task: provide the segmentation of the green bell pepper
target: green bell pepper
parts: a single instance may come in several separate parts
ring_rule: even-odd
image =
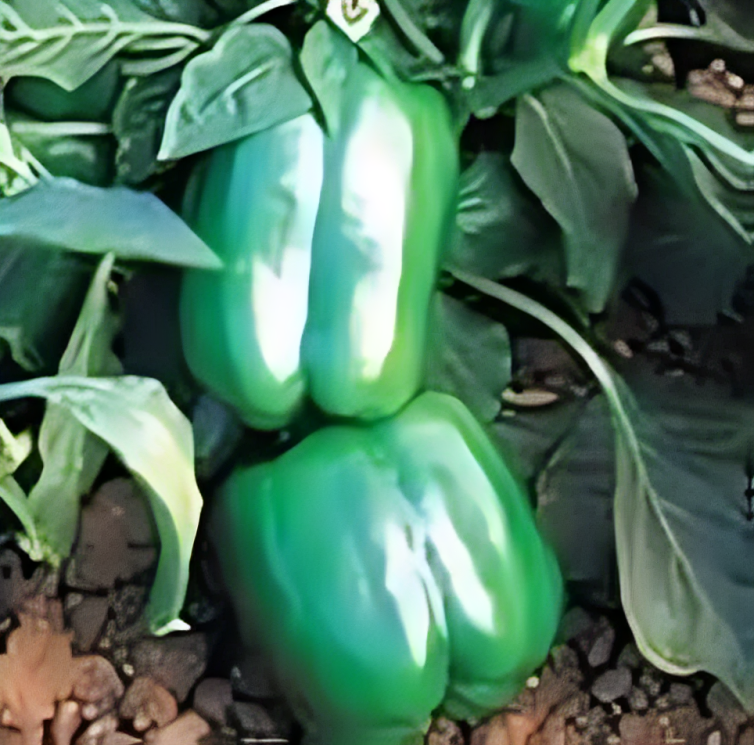
[[[260,428],[277,428],[288,423],[308,393],[329,414],[370,419],[391,415],[417,393],[423,374],[429,306],[442,249],[451,224],[458,177],[457,146],[447,102],[435,88],[386,79],[364,63],[357,63],[344,82],[338,135],[326,137],[310,114],[213,150],[187,218],[226,264],[220,272],[188,270],[182,286],[181,322],[185,356],[195,376],[238,410],[249,425]]]
[[[557,628],[562,604],[562,579],[554,556],[538,535],[527,498],[485,433],[460,401],[444,394],[425,392],[394,418],[367,425],[333,426],[318,430],[272,463],[237,469],[221,488],[210,525],[221,567],[246,643],[264,645],[284,690],[308,733],[308,742],[329,745],[406,745],[420,742],[431,713],[440,706],[453,718],[484,716],[509,701],[547,654]]]

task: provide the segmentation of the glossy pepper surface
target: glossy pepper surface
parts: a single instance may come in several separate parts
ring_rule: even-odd
[[[372,419],[393,414],[416,393],[422,379],[429,304],[455,203],[458,157],[450,114],[444,96],[429,86],[387,80],[363,62],[354,66],[342,85],[340,125],[336,136],[326,137],[310,114],[213,150],[187,218],[226,264],[222,272],[187,271],[182,289],[181,324],[186,358],[194,374],[219,396],[232,404],[250,425],[261,428],[281,427],[293,416],[307,392],[322,409],[334,415]]]
[[[458,718],[488,714],[511,698],[546,655],[556,630],[562,603],[562,579],[553,555],[540,539],[525,495],[476,421],[460,401],[444,394],[424,393],[394,418],[368,425],[334,426],[317,431],[272,463],[236,470],[222,488],[212,521],[220,565],[247,643],[264,643],[279,678],[312,742],[324,745],[403,745],[420,742],[432,711],[439,707]]]

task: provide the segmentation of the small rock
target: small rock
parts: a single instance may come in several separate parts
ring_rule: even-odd
[[[653,698],[659,696],[662,686],[662,679],[660,673],[654,667],[646,666],[642,672],[639,680],[639,684],[643,690],[647,693],[647,695]]]
[[[118,718],[113,714],[108,714],[103,717],[91,723],[80,737],[76,741],[76,745],[103,745],[105,738],[110,734],[116,732],[118,725]]]
[[[0,727],[0,745],[25,745],[24,738],[20,731],[1,726]]]
[[[149,731],[145,736],[144,741],[146,745],[199,745],[201,739],[209,734],[211,730],[209,724],[194,711],[189,710],[169,725]]]
[[[277,691],[264,659],[261,655],[247,654],[242,661],[231,669],[230,678],[233,692],[242,696],[261,699],[270,698],[277,696]]]
[[[592,627],[594,622],[589,614],[582,607],[576,606],[567,611],[562,618],[557,635],[557,639],[566,642],[581,635]]]
[[[198,714],[211,723],[222,726],[227,724],[227,716],[228,708],[233,702],[231,681],[227,679],[215,678],[206,678],[199,683],[193,695],[193,708]]]
[[[634,685],[629,696],[629,704],[632,710],[636,712],[645,711],[649,705],[649,701],[646,692],[642,689]]]
[[[578,656],[575,650],[569,646],[564,644],[552,648],[550,655],[549,664],[556,676],[563,678],[573,683],[579,684],[583,679],[583,675],[580,669],[579,664]]]
[[[724,108],[732,108],[736,101],[736,94],[727,87],[726,81],[713,71],[709,70],[692,70],[688,75],[686,88],[692,96]]]
[[[706,701],[708,707],[720,724],[725,733],[727,742],[734,742],[739,728],[747,721],[748,717],[738,701],[725,685],[718,681],[712,686],[707,694]]]
[[[623,648],[618,656],[617,665],[618,667],[622,666],[634,669],[638,668],[642,664],[643,660],[642,656],[633,642],[628,642]]]
[[[74,701],[63,701],[58,704],[52,722],[50,729],[50,735],[54,745],[69,745],[82,720],[79,704]]]
[[[554,713],[565,720],[573,719],[579,716],[586,714],[589,710],[590,698],[588,692],[580,692],[571,696],[557,706]]]
[[[72,695],[81,702],[81,716],[88,721],[97,719],[114,709],[124,692],[124,687],[115,669],[109,661],[103,657],[96,655],[92,655],[74,659],[75,673]]]
[[[12,610],[17,607],[22,598],[30,591],[30,582],[24,579],[22,570],[21,559],[15,551],[6,548],[0,551],[0,620],[5,619]]]
[[[615,630],[612,626],[608,626],[598,635],[592,644],[587,656],[588,663],[592,667],[598,667],[605,664],[609,661],[615,639]]]
[[[148,600],[148,589],[142,585],[126,584],[116,590],[111,591],[108,596],[109,606],[113,613],[115,625],[115,639],[119,641],[123,638],[119,632],[132,629],[135,624],[137,627],[144,626],[143,612]]]
[[[120,716],[126,719],[132,719],[134,729],[139,732],[143,732],[154,724],[159,728],[168,725],[176,719],[178,711],[176,701],[169,691],[148,677],[139,677],[134,680],[129,687],[120,705]]]
[[[612,732],[611,728],[607,720],[608,716],[601,706],[595,706],[590,709],[583,720],[579,716],[575,721],[578,723],[583,721],[583,734],[584,740],[588,743],[596,743],[604,741]]]
[[[669,695],[669,699],[672,704],[678,706],[688,704],[693,699],[693,690],[691,686],[686,684],[674,682],[670,684]]]
[[[715,730],[709,734],[706,745],[722,745],[722,735],[719,730]]]
[[[454,722],[444,717],[441,717],[433,722],[428,733],[425,741],[426,745],[464,745],[464,739],[463,734],[458,725]]]
[[[705,745],[706,739],[704,733],[707,727],[707,722],[701,717],[696,705],[692,704],[667,711],[659,716],[659,723],[663,730],[664,741],[668,743],[682,741],[687,745]]]
[[[138,573],[150,567],[157,558],[157,542],[151,515],[145,499],[131,479],[115,479],[104,484],[93,496],[91,502],[82,509],[79,536],[66,573],[67,582],[71,587],[87,590],[112,589],[118,580],[129,581]]]
[[[621,717],[619,724],[619,730],[622,745],[664,745],[662,729],[657,721],[657,717],[650,715],[646,716],[634,714],[626,714]]]
[[[594,696],[603,703],[607,703],[613,701],[618,698],[628,696],[631,690],[632,684],[632,678],[630,670],[626,668],[616,668],[618,669],[609,670],[598,677],[592,686],[591,691]]]
[[[75,605],[67,607],[69,623],[74,632],[74,645],[79,652],[89,652],[100,635],[106,623],[109,605],[107,598],[95,596],[80,597],[80,600]],[[66,600],[67,606],[69,598],[75,593],[70,593]]]
[[[155,639],[145,639],[138,643],[133,650],[132,663],[137,675],[150,677],[175,694],[178,701],[183,704],[189,692],[206,668],[207,654],[207,642],[203,633],[191,633],[178,636],[172,636]]]
[[[504,715],[498,715],[473,729],[471,734],[470,745],[510,745],[510,740],[505,722]]]
[[[108,733],[103,740],[102,745],[137,745],[143,741],[124,732],[117,731],[116,732]]]
[[[233,702],[228,711],[230,724],[237,729],[243,736],[253,738],[271,738],[280,735],[280,729],[277,723],[266,709],[259,704],[248,702]]]
[[[551,715],[546,719],[542,728],[528,739],[527,745],[565,745],[565,734],[566,726],[565,721],[561,716]]]

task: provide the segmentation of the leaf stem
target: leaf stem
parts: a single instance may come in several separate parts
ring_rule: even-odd
[[[616,375],[585,339],[572,327],[553,312],[531,298],[503,285],[456,268],[450,268],[449,271],[452,276],[479,291],[503,302],[537,319],[558,334],[585,362],[603,389],[612,411],[613,415],[633,454],[638,457],[640,452],[638,440],[632,427],[625,425],[629,420],[628,413],[625,408],[616,384]]]
[[[228,24],[228,28],[250,23],[265,14],[281,7],[295,3],[297,0],[265,0],[265,1],[243,13]]]

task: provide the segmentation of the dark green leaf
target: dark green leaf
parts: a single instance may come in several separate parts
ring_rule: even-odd
[[[562,84],[543,90],[538,96],[528,94],[519,99],[516,118],[516,141],[511,160],[525,182],[541,199],[545,207],[559,223],[565,234],[568,285],[581,291],[587,308],[593,312],[601,311],[611,293],[628,227],[628,221],[636,190],[631,163],[623,134],[609,118],[593,108],[569,86]]]
[[[617,599],[617,586],[615,548],[615,531],[613,519],[613,500],[615,489],[615,454],[609,407],[601,395],[591,400],[560,443],[537,480],[538,511],[537,516],[540,529],[555,551],[565,578],[579,594],[580,599],[601,606],[615,606]]]
[[[112,183],[114,171],[115,141],[105,125],[86,122],[42,122],[8,111],[7,117],[14,140],[26,148],[37,161],[53,176],[72,178],[92,186],[106,186]]]
[[[745,240],[720,218],[698,193],[686,196],[669,173],[655,168],[644,168],[640,178],[641,188],[626,249],[626,269],[630,276],[638,277],[660,295],[664,311],[664,321],[670,325],[694,325],[715,324],[718,313],[730,312],[732,298],[736,284],[745,274],[747,265],[752,263],[752,250]]]
[[[718,172],[713,171],[692,149],[686,148],[687,154],[695,182],[702,196],[721,218],[750,246],[754,241],[754,184],[742,184],[745,188],[737,189]]]
[[[121,259],[156,261],[200,268],[219,268],[220,261],[196,234],[153,194],[136,192],[124,187],[101,188],[88,186],[67,178],[42,180],[30,189],[16,196],[0,200],[0,237],[12,239],[15,244],[34,248],[57,249],[98,254],[113,252]]]
[[[745,492],[750,482],[754,444],[754,401],[731,398],[727,391],[708,384],[703,389],[687,376],[660,379],[641,375],[633,381],[639,406],[632,405],[630,394],[624,392],[628,417],[622,424],[628,434],[633,428],[636,446],[619,449],[619,473],[628,474],[616,497],[616,530],[623,605],[642,652],[658,667],[675,674],[686,674],[702,669],[718,677],[730,688],[749,711],[754,711],[754,643],[750,632],[754,601],[754,579],[748,558],[754,549],[754,533]]]
[[[118,53],[128,49],[149,52],[166,66],[174,64],[208,38],[207,32],[186,24],[176,24],[160,21],[139,10],[130,0],[110,0],[106,3],[92,3],[85,0],[59,0],[54,3],[44,0],[17,0],[11,3],[0,0],[0,26],[4,30],[3,45],[0,49],[0,77],[6,80],[19,76],[43,77],[71,92],[97,73]]]
[[[508,157],[496,152],[482,152],[461,176],[457,214],[458,235],[449,260],[452,264],[491,279],[500,279],[524,274],[556,285],[562,283],[564,276],[561,241],[558,227],[539,202],[528,193],[513,168]]]
[[[304,114],[311,108],[311,100],[294,73],[290,44],[284,35],[274,27],[265,24],[232,27],[222,35],[212,50],[194,58],[185,66],[180,88],[168,111],[159,159],[179,158],[226,143]]]
[[[104,441],[94,435],[64,406],[49,401],[39,433],[38,446],[44,466],[40,478],[29,493],[28,506],[33,516],[39,542],[45,555],[32,557],[36,559],[47,558],[59,561],[70,554],[77,528],[81,497],[89,492],[106,458],[108,449]],[[79,318],[60,364],[59,373],[65,375],[97,376],[119,374],[121,367],[111,348],[119,323],[110,306],[108,287],[114,259],[111,253],[103,259],[93,279]]]
[[[571,430],[579,418],[585,401],[577,399],[559,402],[555,406],[539,407],[523,410],[506,409],[503,413],[489,428],[490,433],[497,446],[507,455],[519,478],[534,488],[536,479],[548,462],[554,449],[563,436]]]
[[[84,83],[72,91],[65,90],[48,79],[37,77],[17,77],[10,82],[7,89],[8,101],[36,118],[51,121],[69,120],[74,121],[106,121],[110,117],[121,83],[117,61],[111,61]]]
[[[434,308],[434,336],[431,342],[427,367],[426,384],[428,388],[453,395],[462,400],[481,421],[490,422],[496,417],[500,409],[502,392],[510,380],[511,355],[509,338],[505,327],[466,307],[462,302],[441,293],[436,294]]]
[[[340,118],[342,110],[341,97],[344,82],[349,72],[358,60],[357,48],[340,32],[324,21],[318,21],[306,35],[300,57],[301,65],[309,83],[316,96],[325,118],[329,135],[335,138],[340,126]]]
[[[161,20],[187,24],[207,28],[217,24],[220,19],[217,11],[211,2],[204,0],[132,0],[133,4],[150,15]]]
[[[84,298],[92,273],[92,265],[79,256],[63,252],[29,251],[24,245],[5,239],[0,246],[0,336],[8,345],[14,361],[30,372],[53,372],[63,352]]]
[[[177,67],[147,76],[132,78],[126,83],[113,113],[113,131],[118,142],[116,161],[118,181],[128,185],[138,184],[156,172],[160,166],[157,157],[163,135],[165,118],[171,102],[179,88],[181,71]]]

